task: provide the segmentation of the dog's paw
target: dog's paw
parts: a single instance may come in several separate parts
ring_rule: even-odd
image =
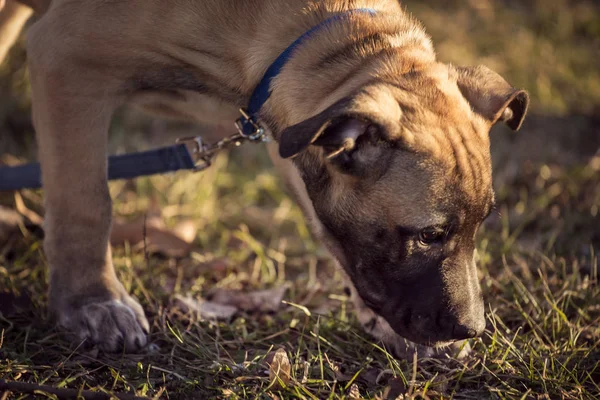
[[[57,311],[59,324],[76,335],[81,340],[97,346],[101,350],[107,352],[133,352],[138,351],[146,345],[149,325],[142,308],[136,300],[126,295],[119,299],[91,302],[81,305],[65,307]]]

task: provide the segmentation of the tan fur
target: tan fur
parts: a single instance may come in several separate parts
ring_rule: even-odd
[[[406,14],[396,0],[315,1],[305,0],[203,1],[184,0],[158,1],[54,0],[46,13],[27,34],[33,97],[33,116],[39,143],[47,210],[45,247],[50,267],[50,304],[61,324],[108,350],[118,350],[122,343],[129,350],[143,346],[148,325],[140,305],[126,293],[113,271],[108,243],[111,215],[111,203],[106,182],[106,134],[114,110],[124,104],[134,104],[167,116],[218,124],[234,121],[272,60],[301,34],[335,13],[365,7],[377,9],[377,15],[358,13],[321,31],[299,48],[272,84],[272,95],[260,115],[279,143],[284,129],[290,136],[312,128],[315,132],[338,115],[359,115],[384,129],[380,141],[405,150],[390,160],[381,179],[366,180],[340,172],[339,167],[325,159],[323,150],[306,142],[306,150],[293,161],[280,158],[274,143],[269,151],[314,228],[315,235],[324,241],[344,269],[369,267],[349,264],[351,255],[323,220],[344,221],[357,240],[371,240],[361,233],[363,225],[380,224],[384,230],[402,224],[420,229],[443,222],[445,215],[439,208],[460,193],[481,219],[492,198],[488,130],[516,100],[522,102],[519,124],[526,109],[526,94],[512,90],[500,77],[493,89],[486,86],[487,70],[461,70],[437,62],[430,40],[419,24]],[[380,316],[377,336],[394,345],[402,340]],[[476,281],[467,294],[452,295],[458,309],[462,299],[471,304],[478,295]],[[23,22],[24,13],[4,18],[12,36]],[[329,177],[326,188],[312,187],[325,175]],[[347,98],[344,107],[331,112],[332,104]],[[373,169],[382,168],[383,160],[373,159]],[[360,320],[364,304],[357,299]],[[50,2],[37,3],[41,10]]]
[[[11,1],[4,5],[0,0],[0,63],[4,60],[9,50],[21,31],[25,23],[32,14],[32,9],[24,5]]]

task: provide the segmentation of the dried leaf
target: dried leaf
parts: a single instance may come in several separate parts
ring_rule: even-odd
[[[33,211],[28,208],[25,204],[22,197],[19,192],[15,192],[14,198],[15,200],[15,207],[18,212],[26,218],[33,224],[41,226],[43,223],[43,219],[40,215]]]
[[[231,319],[238,310],[236,307],[219,304],[201,299],[192,298],[188,296],[176,295],[174,301],[174,307],[180,309],[182,312],[191,314],[196,318],[206,320],[223,320],[227,321]]]
[[[192,243],[196,238],[198,230],[198,225],[196,221],[190,219],[186,219],[179,222],[173,227],[173,231],[177,236],[183,240],[188,243]]]
[[[324,351],[323,355],[327,364],[331,370],[335,375],[335,377],[338,382],[346,382],[351,380],[353,376],[351,375],[347,375],[343,373],[343,365],[340,363],[330,360],[328,355]]]
[[[143,241],[144,229],[144,219],[140,218],[130,222],[126,222],[120,219],[116,219],[113,221],[110,239],[111,245],[122,245],[127,243],[135,245]],[[148,219],[146,223],[147,230],[151,226]]]
[[[146,244],[148,252],[162,254],[169,257],[178,258],[184,257],[188,255],[191,248],[191,244],[185,241],[171,231],[160,229],[150,228],[146,230]],[[141,242],[138,246],[142,246]]]
[[[348,392],[348,397],[346,397],[350,400],[358,400],[362,399],[358,386],[356,383],[353,383],[350,388]]]
[[[239,291],[223,289],[215,289],[210,294],[210,300],[216,303],[233,306],[239,309],[250,312],[275,312],[281,307],[284,296],[288,288],[288,284],[274,288],[265,290],[244,293]]]
[[[383,398],[386,400],[393,400],[404,397],[408,390],[403,380],[399,377],[395,377],[388,382],[389,386],[387,386],[383,393]]]
[[[271,390],[279,390],[288,385],[291,375],[291,365],[287,353],[283,348],[280,348],[274,352],[271,352],[266,358],[269,369],[269,373],[271,384]]]
[[[144,241],[144,234],[145,232],[147,250],[151,253],[158,253],[170,257],[184,257],[188,255],[191,248],[191,243],[178,235],[176,231],[170,231],[164,227],[164,223],[160,217],[154,215],[148,218],[139,218],[130,222],[125,222],[118,220],[114,221],[112,228],[110,240],[113,246],[121,245],[128,243],[134,246],[141,246]]]
[[[369,368],[368,368],[361,373],[358,378],[360,382],[364,383],[368,386],[374,386],[379,384],[377,382],[380,376],[381,372],[381,370],[377,368],[373,367]]]

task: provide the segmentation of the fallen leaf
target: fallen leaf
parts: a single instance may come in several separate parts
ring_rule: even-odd
[[[192,314],[195,318],[203,320],[230,320],[238,310],[237,308],[232,306],[219,304],[201,299],[196,299],[188,296],[176,295],[174,299],[174,307],[185,313]]]
[[[381,370],[377,368],[373,367],[369,368],[367,368],[367,369],[360,373],[359,378],[358,376],[359,381],[367,385],[368,386],[373,386],[378,385],[377,381],[380,376]]]
[[[173,231],[177,236],[183,240],[188,243],[192,243],[196,238],[198,230],[198,225],[196,221],[190,219],[186,219],[179,222],[173,227]]]
[[[348,392],[348,397],[346,397],[350,400],[358,400],[362,399],[358,386],[356,383],[353,383],[350,388]]]
[[[180,227],[173,230],[168,230],[160,217],[156,215],[146,218],[142,217],[130,222],[126,222],[119,220],[114,220],[112,228],[110,241],[113,246],[121,245],[128,243],[136,247],[144,248],[144,234],[146,241],[145,245],[148,252],[162,254],[169,257],[179,258],[187,256],[190,251],[192,242],[195,237],[195,229],[192,234],[192,230],[196,227],[187,221]]]
[[[209,299],[213,302],[225,305],[233,306],[239,309],[250,312],[275,312],[281,307],[283,298],[289,286],[284,285],[274,288],[265,290],[250,292],[243,292],[225,289],[215,289],[209,294]]]
[[[269,368],[269,375],[271,383],[271,390],[280,390],[287,386],[290,380],[291,375],[291,365],[287,353],[282,347],[273,352],[269,353],[265,359]]]
[[[394,400],[400,398],[404,398],[404,396],[408,391],[407,387],[404,382],[400,377],[394,377],[388,382],[389,386],[387,386],[383,393],[383,398],[386,400]]]
[[[337,381],[340,382],[346,382],[351,380],[353,376],[351,375],[347,375],[343,373],[343,365],[340,363],[330,360],[328,355],[324,351],[323,355],[329,367],[334,374]]]
[[[160,229],[160,221],[158,221],[153,218],[145,218],[141,217],[137,219],[129,222],[116,218],[113,221],[110,239],[111,245],[123,245],[127,243],[135,245],[143,241],[144,237],[144,223],[146,226],[146,230],[154,228]]]
[[[178,236],[170,231],[161,229],[150,228],[146,230],[146,249],[149,253],[162,254],[168,257],[179,258],[186,257],[189,253],[191,248],[191,244],[182,239]],[[137,247],[142,249],[144,248],[143,239],[142,240]]]
[[[16,191],[14,196],[15,202],[15,207],[17,211],[26,218],[33,224],[40,226],[43,224],[43,218],[38,214],[27,207],[20,193]]]

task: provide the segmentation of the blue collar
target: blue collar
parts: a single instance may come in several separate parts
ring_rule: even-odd
[[[355,13],[367,13],[371,15],[376,15],[376,10],[369,8],[362,8],[347,11],[333,16],[325,20],[313,27],[298,38],[282,52],[270,66],[267,70],[251,96],[248,105],[247,109],[241,109],[242,116],[237,122],[238,129],[242,135],[247,137],[252,140],[264,139],[264,129],[260,126],[258,117],[261,109],[271,95],[271,84],[273,80],[281,71],[284,66],[291,57],[295,49],[316,33],[325,27],[340,20],[348,18]]]

